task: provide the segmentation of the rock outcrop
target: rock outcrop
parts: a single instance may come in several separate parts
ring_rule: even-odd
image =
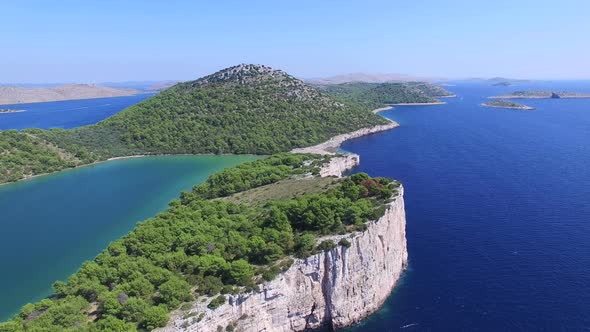
[[[352,139],[379,132],[389,130],[400,126],[397,122],[388,119],[390,123],[383,125],[379,125],[372,127],[363,128],[350,133],[338,135],[333,137],[327,141],[320,144],[308,147],[302,148],[297,148],[290,151],[293,153],[302,153],[323,154],[332,155],[336,154],[338,149],[343,142],[347,140]],[[381,110],[388,109],[390,108],[378,109]]]
[[[324,326],[330,328],[339,328],[354,324],[377,310],[390,294],[407,263],[407,252],[405,232],[405,213],[403,197],[403,188],[401,186],[388,205],[384,215],[379,220],[368,222],[366,231],[331,237],[336,242],[345,237],[350,246],[339,245],[334,249],[313,255],[305,259],[297,259],[288,270],[280,274],[272,281],[262,284],[259,292],[227,296],[229,302],[214,310],[207,309],[207,301],[196,301],[190,310],[175,314],[167,326],[158,330],[162,332],[181,331],[217,331],[220,326],[224,330],[230,325],[237,331],[300,331]]]
[[[359,165],[360,161],[360,156],[356,154],[348,153],[341,156],[331,158],[330,161],[323,165],[320,171],[320,177],[326,177],[331,176],[342,177],[345,172]]]

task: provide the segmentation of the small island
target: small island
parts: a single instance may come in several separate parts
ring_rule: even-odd
[[[512,84],[511,82],[507,81],[500,81],[502,82],[493,83],[492,86],[505,86],[503,87],[511,86]]]
[[[507,100],[499,99],[501,100],[495,100],[483,103],[481,105],[486,107],[499,108],[511,109],[524,110],[534,110],[534,108],[526,105],[521,104]]]
[[[25,110],[8,109],[0,109],[0,114],[11,113],[16,113],[25,112]]]
[[[494,99],[549,99],[572,98],[590,98],[590,93],[585,93],[561,91],[535,90],[531,90],[527,91],[515,91],[510,94],[488,97]]]

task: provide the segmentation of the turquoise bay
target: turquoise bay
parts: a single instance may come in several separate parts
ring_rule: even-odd
[[[0,279],[0,320],[5,320],[18,311],[20,307],[28,302],[37,301],[51,293],[51,284],[57,280],[64,280],[78,268],[83,261],[94,257],[112,241],[130,231],[136,223],[152,216],[165,209],[169,201],[177,197],[181,191],[189,190],[193,185],[202,182],[211,174],[220,170],[257,157],[253,156],[165,156],[125,159],[107,162],[11,184],[0,186],[0,228],[0,261],[2,265]]]

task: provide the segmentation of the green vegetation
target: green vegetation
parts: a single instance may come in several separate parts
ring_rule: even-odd
[[[0,183],[10,181],[14,181],[37,174],[48,173],[72,167],[93,161],[89,155],[73,147],[68,151],[59,148],[53,144],[28,133],[11,130],[6,131],[0,131]]]
[[[340,100],[282,72],[264,66],[241,65],[226,69],[198,80],[178,84],[95,125],[68,130],[58,129],[49,130],[29,129],[21,132],[20,138],[14,139],[14,134],[0,134],[0,183],[17,180],[26,176],[44,173],[113,157],[144,154],[272,154],[319,143],[333,136],[369,126],[388,123],[384,119],[370,112],[366,105],[351,101]],[[19,143],[25,136],[38,143],[34,153],[20,153],[28,148]],[[44,157],[52,155],[52,164],[46,167],[36,167],[45,163]]]
[[[419,82],[409,82],[407,83],[348,83],[324,86],[323,90],[328,93],[346,100],[366,105],[374,108],[379,107],[385,104],[412,103],[435,103],[441,101],[435,98],[453,95],[441,87],[432,84]]]
[[[507,95],[495,96],[489,98],[522,98],[526,99],[528,98],[532,99],[541,98],[543,99],[548,98],[554,99],[565,98],[590,98],[590,93],[585,93],[565,91],[559,91],[537,90],[523,90],[519,91],[515,91]]]
[[[505,100],[501,99],[502,100],[494,100],[483,103],[482,102],[482,106],[497,108],[517,109],[520,110],[531,110],[535,109],[529,106],[514,102],[509,100]]]
[[[262,205],[269,200],[274,199],[291,199],[306,194],[320,193],[325,191],[338,185],[341,179],[332,177],[318,178],[308,178],[286,179],[264,186],[243,192],[239,192],[221,199],[238,204],[258,205]]]
[[[80,269],[65,282],[58,281],[53,285],[54,297],[24,306],[19,314],[10,321],[0,324],[0,331],[122,331],[149,330],[166,325],[170,311],[180,308],[183,303],[204,295],[209,296],[208,308],[215,309],[227,300],[221,293],[247,292],[256,289],[259,282],[270,280],[293,264],[292,256],[306,257],[320,250],[330,250],[337,245],[327,239],[318,245],[318,236],[343,233],[366,228],[365,222],[380,217],[384,211],[384,206],[397,189],[397,183],[385,178],[371,178],[363,172],[341,180],[322,191],[303,194],[294,198],[269,199],[256,205],[238,204],[219,198],[254,188],[260,189],[278,182],[308,177],[325,160],[322,156],[282,154],[240,165],[212,176],[205,182],[171,203],[167,211],[137,225],[134,230],[122,238],[113,242],[92,261],[85,262]],[[346,247],[348,242],[340,241]]]
[[[277,182],[290,176],[296,174],[306,174],[304,173],[318,174],[321,166],[331,158],[330,156],[322,156],[307,154],[277,154],[268,158],[247,163],[225,170],[211,176],[202,184],[194,188],[193,193],[203,199],[208,199],[227,196],[239,192],[243,192],[250,189]]]

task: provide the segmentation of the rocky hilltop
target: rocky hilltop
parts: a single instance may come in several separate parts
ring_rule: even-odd
[[[196,80],[177,84],[142,102],[132,106],[97,124],[69,130],[41,130],[29,129],[19,132],[0,132],[0,183],[17,180],[31,176],[117,157],[140,155],[181,154],[256,154],[267,155],[316,144],[335,136],[368,127],[387,124],[386,120],[372,113],[370,107],[354,102],[339,99],[299,80],[282,71],[261,65],[242,64],[230,67]]]
[[[0,104],[10,104],[29,103],[68,100],[114,97],[136,95],[142,92],[134,89],[122,89],[90,84],[69,84],[50,88],[32,88],[12,86],[0,86]]]

